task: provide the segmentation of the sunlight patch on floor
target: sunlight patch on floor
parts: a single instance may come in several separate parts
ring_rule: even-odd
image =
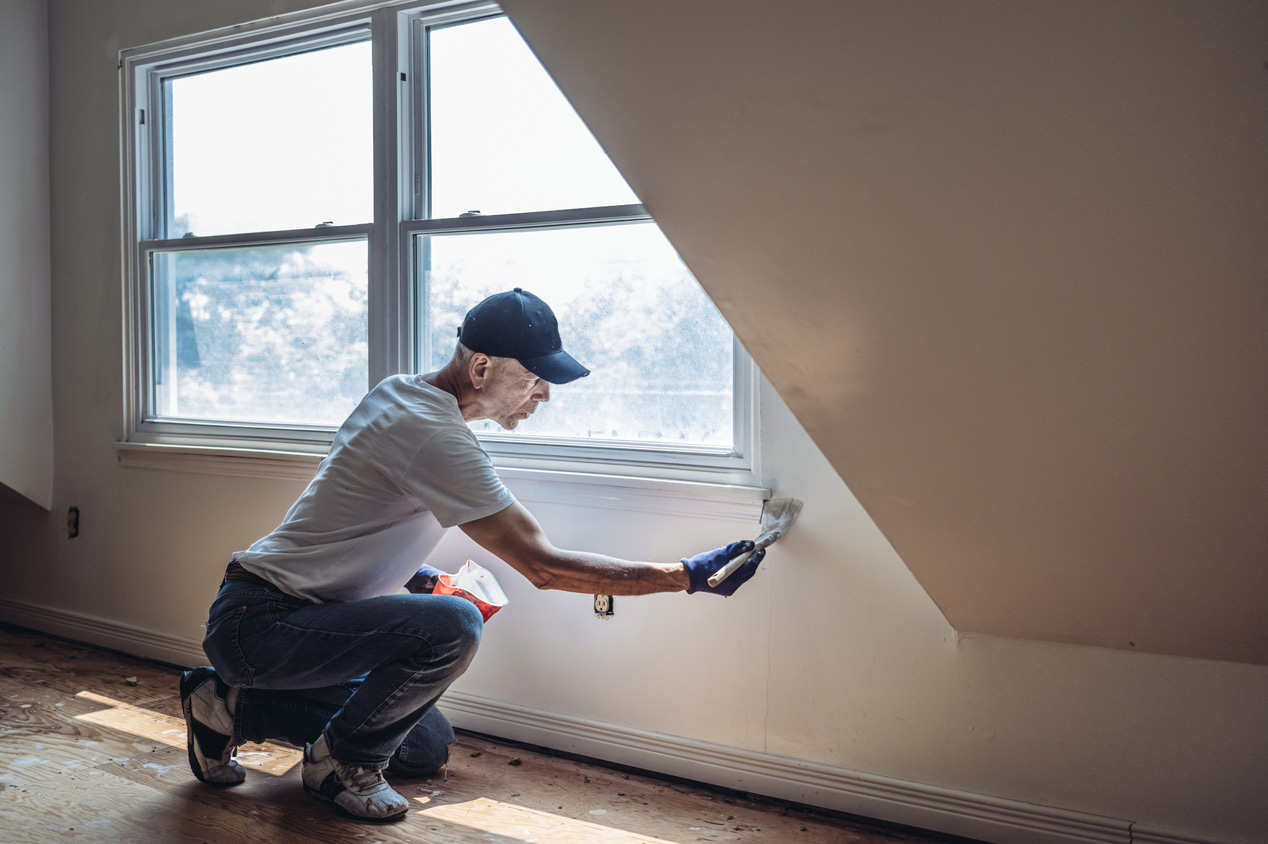
[[[185,747],[185,732],[183,719],[130,704],[87,690],[75,694],[77,698],[101,705],[105,708],[73,716],[78,720],[137,736],[172,747]]]
[[[657,838],[487,798],[478,798],[460,803],[429,806],[416,814],[447,823],[461,825],[487,833],[519,841],[539,840],[567,844],[681,844],[662,838]]]
[[[184,718],[150,710],[86,690],[76,694],[77,698],[101,705],[105,708],[74,716],[78,720],[136,736],[175,748],[183,748],[187,745]],[[298,765],[302,757],[301,751],[271,743],[262,745],[248,744],[239,750],[238,761],[246,768],[275,776],[282,776]]]

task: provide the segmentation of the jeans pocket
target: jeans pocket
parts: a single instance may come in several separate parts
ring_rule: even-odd
[[[297,610],[310,604],[307,600],[286,595],[276,590],[251,595],[248,603],[232,611],[232,635],[227,639],[221,638],[220,647],[226,649],[232,644],[231,658],[243,673],[241,680],[234,685],[250,686],[276,669],[279,660],[284,659],[292,645],[285,619]]]
[[[239,632],[240,623],[248,608],[241,606],[226,613],[220,614],[209,621],[203,643],[203,649],[212,664],[225,682],[235,686],[250,686],[254,669],[246,659],[241,648]]]

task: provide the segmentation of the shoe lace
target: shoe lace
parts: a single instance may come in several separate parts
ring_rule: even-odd
[[[346,787],[363,792],[374,788],[385,783],[381,770],[352,765],[343,766],[341,773]]]

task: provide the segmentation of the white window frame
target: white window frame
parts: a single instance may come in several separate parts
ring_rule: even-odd
[[[163,447],[164,453],[193,454],[201,467],[215,453],[232,453],[236,467],[254,455],[274,466],[282,454],[293,454],[308,461],[327,451],[336,429],[324,427],[191,422],[153,419],[149,414],[152,342],[150,312],[151,261],[163,252],[365,238],[368,248],[369,388],[391,373],[419,371],[421,350],[428,339],[419,335],[421,290],[416,288],[414,244],[420,234],[552,228],[652,220],[641,205],[434,220],[426,218],[427,181],[425,140],[426,86],[423,82],[426,27],[502,14],[496,3],[479,2],[356,2],[340,4],[336,12],[315,10],[122,51],[121,98],[125,312],[125,441],[119,452],[125,462],[149,446]],[[277,56],[364,39],[372,41],[373,91],[374,220],[371,224],[172,239],[160,237],[165,217],[161,88],[163,78]],[[558,472],[702,482],[721,485],[754,485],[758,476],[758,369],[737,339],[733,341],[733,448],[667,447],[651,444],[533,437],[531,433],[478,435],[499,468],[525,477]],[[152,466],[154,448],[144,462]]]

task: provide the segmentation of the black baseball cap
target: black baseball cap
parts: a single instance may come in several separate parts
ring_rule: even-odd
[[[493,295],[474,306],[466,315],[458,334],[461,343],[468,349],[491,356],[513,358],[535,375],[552,384],[565,384],[591,373],[563,349],[556,318],[550,307],[536,295],[517,287],[513,290]]]

